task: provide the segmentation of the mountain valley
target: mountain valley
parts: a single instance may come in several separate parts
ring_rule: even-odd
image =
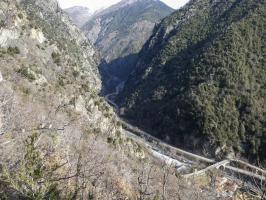
[[[266,199],[266,67],[266,3],[262,0],[191,0],[177,11],[166,5],[164,0],[118,0],[111,6],[93,13],[89,7],[75,5],[66,9],[59,8],[63,0],[3,0],[0,3],[0,199],[51,200],[63,199],[118,200],[252,200]]]
[[[0,129],[0,199],[108,199],[136,199],[153,198],[159,195],[169,199],[175,199],[169,195],[177,193],[185,198],[193,199],[194,194],[189,192],[188,186],[181,193],[178,187],[187,183],[178,181],[173,170],[169,168],[169,187],[163,189],[160,184],[164,176],[166,167],[163,162],[153,157],[148,149],[126,135],[113,110],[99,94],[102,86],[97,66],[100,62],[99,54],[82,33],[70,20],[68,16],[59,8],[57,1],[53,0],[25,0],[21,1],[11,0],[0,1]],[[146,178],[150,179],[148,184],[140,182]],[[199,194],[204,197],[210,194]]]
[[[130,76],[125,84],[125,88],[119,96],[118,100],[126,117],[134,121],[143,128],[153,133],[158,137],[175,145],[181,145],[192,150],[206,149],[214,156],[229,157],[242,156],[253,162],[263,162],[265,158],[265,118],[266,101],[265,84],[265,19],[266,9],[264,1],[256,1],[236,0],[224,2],[218,1],[200,0],[202,1],[192,1],[184,7],[163,20],[155,29],[152,36],[140,52],[136,70]]]

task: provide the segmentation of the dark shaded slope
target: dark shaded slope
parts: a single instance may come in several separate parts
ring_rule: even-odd
[[[126,116],[152,132],[158,137],[165,139],[174,144],[183,144],[190,148],[201,149],[213,147],[223,147],[216,150],[226,154],[233,152],[242,154],[253,159],[260,158],[265,159],[266,132],[265,131],[266,100],[265,43],[265,17],[266,13],[265,2],[261,0],[250,1],[246,0],[216,1],[204,0],[190,1],[187,6],[168,17],[156,28],[152,37],[146,44],[140,54],[140,59],[136,70],[127,82],[126,87],[120,97],[121,104],[126,110]]]

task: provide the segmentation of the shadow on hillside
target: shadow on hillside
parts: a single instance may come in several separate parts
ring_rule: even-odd
[[[104,60],[103,60],[99,66],[99,69],[103,85],[102,89],[101,94],[104,95],[114,92],[117,85],[126,80],[130,74],[134,69],[138,58],[138,54],[130,54],[130,55],[120,58],[118,58],[108,63]]]

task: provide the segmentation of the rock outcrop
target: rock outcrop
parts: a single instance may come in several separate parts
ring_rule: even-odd
[[[133,178],[126,178],[125,173],[131,173],[131,167],[135,165],[140,148],[133,140],[129,146],[128,140],[122,131],[121,125],[117,122],[113,109],[98,94],[101,89],[101,83],[97,67],[99,60],[98,53],[77,27],[72,23],[67,15],[59,8],[56,0],[23,0],[19,1],[11,0],[0,1],[0,59],[0,162],[0,199],[17,199],[21,198],[42,199],[48,198],[56,199],[80,199],[73,194],[81,194],[81,190],[76,190],[77,184],[83,188],[82,193],[88,196],[91,189],[97,187],[97,199],[108,199],[112,190],[112,198],[125,198],[134,194],[124,194],[120,188],[107,189],[104,185],[107,178],[112,186],[119,178],[127,183],[124,187],[130,187],[133,183]],[[93,184],[97,176],[97,186]],[[86,178],[86,186],[81,182]]]

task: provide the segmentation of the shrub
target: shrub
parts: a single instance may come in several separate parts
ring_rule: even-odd
[[[6,54],[6,50],[4,49],[0,49],[0,57],[3,57],[4,54]]]
[[[23,19],[23,17],[22,13],[19,13],[18,16],[20,19]]]
[[[58,82],[59,86],[64,87],[65,86],[64,77],[60,76],[59,75]]]
[[[7,49],[7,53],[10,55],[14,56],[15,54],[19,54],[20,52],[20,51],[18,47],[8,47]]]
[[[4,27],[5,23],[5,21],[4,20],[0,20],[0,28],[3,27]]]
[[[77,71],[73,71],[73,73],[72,73],[75,78],[77,78],[78,77],[80,73]]]
[[[113,138],[109,137],[107,139],[107,143],[111,144],[112,142],[113,144]]]
[[[26,88],[22,87],[22,89],[21,89],[23,93],[27,96],[30,95],[31,91],[29,88]]]
[[[88,92],[90,91],[89,84],[82,84],[81,87],[83,90],[83,91]]]
[[[60,65],[61,62],[60,55],[61,54],[53,52],[51,56],[52,56],[53,62],[58,65]]]
[[[18,72],[19,73],[30,81],[35,81],[36,79],[35,75],[34,74],[29,68],[23,67],[19,69]]]

